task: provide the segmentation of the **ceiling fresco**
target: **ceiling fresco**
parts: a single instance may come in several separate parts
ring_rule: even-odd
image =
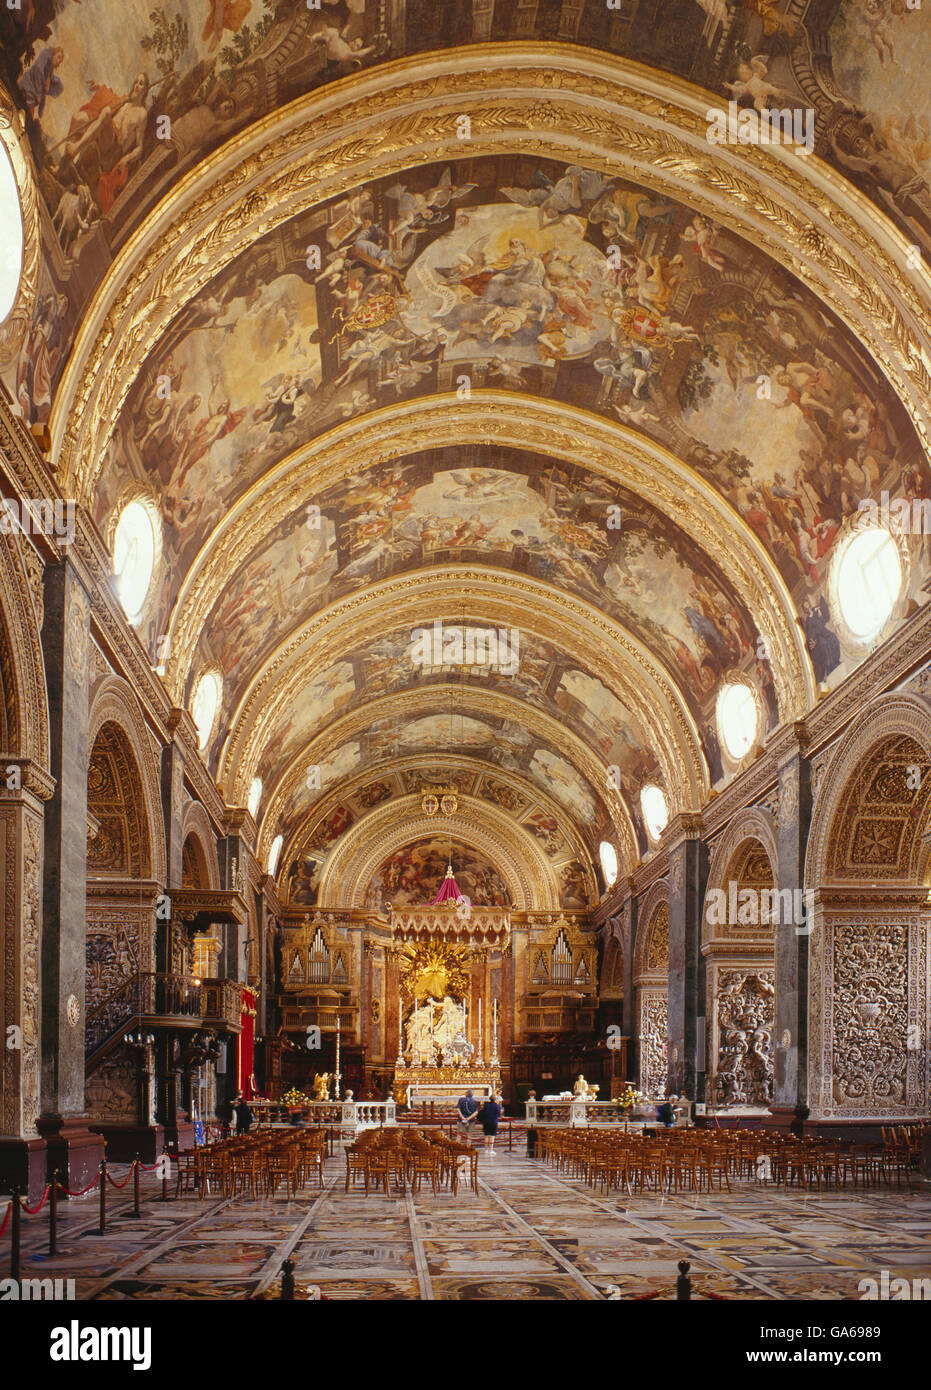
[[[608,766],[619,768],[619,787],[634,807],[638,787],[646,780],[663,784],[657,757],[650,744],[650,734],[612,691],[590,672],[572,667],[554,645],[522,636],[516,670],[506,675],[486,665],[475,665],[457,674],[464,681],[529,703],[564,724]],[[380,697],[430,685],[442,685],[454,678],[448,667],[427,672],[410,660],[415,644],[406,630],[389,634],[351,653],[322,673],[312,675],[296,700],[282,708],[278,721],[261,749],[260,763],[265,789],[270,792],[313,737],[337,717]],[[451,742],[467,732],[454,715]],[[417,725],[404,730],[403,739],[418,738]]]
[[[52,322],[60,356],[52,365],[56,376],[83,310],[112,259],[145,216],[198,162],[262,118],[315,88],[413,53],[495,41],[571,42],[650,65],[747,109],[796,108],[812,112],[814,151],[875,202],[926,255],[931,247],[931,152],[926,74],[931,36],[921,14],[902,0],[872,0],[863,6],[818,0],[646,0],[611,11],[602,0],[512,0],[471,4],[422,0],[274,0],[164,0],[23,0],[19,7],[0,7],[0,45],[4,78],[24,114],[46,208],[50,267],[39,312]]]
[[[265,660],[282,637],[282,612],[288,612],[288,631],[337,598],[395,573],[443,562],[482,563],[515,570],[578,595],[633,632],[678,679],[696,718],[703,712],[726,670],[743,665],[757,667],[755,625],[727,582],[699,547],[646,501],[583,470],[560,466],[512,451],[499,451],[495,468],[471,467],[460,450],[439,450],[405,464],[389,464],[352,477],[319,496],[320,525],[310,527],[304,506],[274,529],[273,537],[227,588],[203,634],[193,672],[216,663],[224,674],[224,727],[243,693],[243,680]],[[411,663],[412,633],[381,638],[365,657],[373,683],[389,688],[420,670]],[[532,644],[520,658],[516,673],[497,677],[503,688],[525,693],[537,680]],[[344,698],[349,674],[342,664],[317,678],[332,687],[330,708]],[[611,529],[609,506],[620,507],[621,530]],[[775,712],[770,679],[761,666],[761,681]],[[151,630],[153,655],[158,623]],[[455,457],[466,466],[448,467]]]
[[[578,845],[574,831],[562,810],[523,779],[485,773],[470,759],[467,765],[408,767],[376,777],[363,776],[321,815],[312,815],[298,833],[296,850],[289,853],[285,874],[289,906],[315,907],[322,873],[342,834],[373,809],[389,801],[439,785],[454,789],[459,798],[470,796],[506,813],[539,843],[556,872],[561,890],[561,907],[576,909],[590,905],[590,880],[596,874],[587,849]],[[394,854],[373,876],[366,895],[366,906],[376,907],[429,901],[445,873],[452,843],[452,863],[461,889],[478,905],[507,905],[507,892],[499,882],[499,874],[487,877],[487,861],[449,834],[438,833],[430,843],[444,859],[434,888],[422,898],[410,897],[411,885],[403,883],[400,868],[388,869],[388,863],[401,866],[412,847]],[[472,871],[482,860],[482,874]]]
[[[599,171],[595,136],[572,135],[578,163],[555,159],[544,116],[528,120],[526,141],[498,138],[441,160],[442,141],[404,135],[398,157],[327,182],[325,150],[311,190],[239,222],[225,256],[190,235],[197,284],[144,315],[173,224],[223,240],[210,192],[255,136],[306,117],[298,100],[317,88],[377,102],[387,62],[448,51],[447,74],[468,94],[476,78],[450,51],[478,44],[527,44],[488,55],[487,71],[532,58],[560,88],[560,53],[631,59],[669,77],[649,98],[628,74],[632,102],[661,131],[668,92],[678,111],[803,109],[812,115],[812,153],[728,150],[727,169],[777,167],[803,207],[877,208],[889,221],[883,255],[907,247],[923,277],[931,246],[931,112],[926,92],[931,30],[904,0],[631,0],[615,10],[596,0],[108,0],[0,0],[0,79],[17,98],[36,171],[43,250],[31,326],[0,379],[37,439],[65,440],[59,462],[109,545],[124,502],[144,497],[162,521],[157,568],[135,632],[177,703],[187,703],[205,670],[222,675],[222,702],[203,756],[228,799],[261,776],[259,857],[283,836],[279,879],[293,906],[313,906],[324,865],[378,807],[435,779],[511,819],[552,863],[564,909],[591,906],[601,839],[621,845],[625,870],[652,850],[639,807],[645,782],[661,786],[675,815],[735,772],[717,741],[715,707],[723,682],[742,676],[758,695],[760,743],[848,674],[866,654],[841,628],[832,591],[835,560],[864,498],[928,495],[931,481],[916,426],[924,360],[906,383],[862,326],[869,312],[834,268],[832,291],[808,271],[791,237],[753,235],[758,209],[703,197],[700,178],[651,153],[638,182]],[[512,670],[488,662],[426,663],[415,656],[418,596],[431,613],[453,591],[444,626],[499,630],[503,607],[521,648]],[[439,883],[448,856],[438,837],[397,849],[368,883],[369,907],[424,901]],[[96,345],[125,327],[111,295],[126,291],[127,351],[104,404],[76,420]],[[487,403],[488,429],[405,431],[418,407],[474,398]],[[895,622],[929,599],[931,548],[919,534],[902,540],[908,559]],[[504,878],[461,834],[456,867],[476,903],[502,903]],[[550,413],[532,440],[495,438],[494,402]],[[70,475],[86,420],[103,423]],[[889,331],[907,359],[915,325]],[[676,509],[669,479],[677,479],[695,517]],[[787,671],[803,691],[789,711]],[[825,297],[767,254],[762,241]]]
[[[565,747],[559,749],[518,722],[482,712],[483,717],[448,710],[440,706],[407,721],[394,718],[375,719],[356,739],[339,742],[316,763],[309,758],[291,760],[291,787],[277,803],[275,823],[286,834],[291,834],[313,806],[342,781],[378,769],[380,774],[398,760],[425,755],[462,756],[520,776],[561,806],[591,848],[611,831],[612,820],[600,788],[593,787],[569,760],[572,756]],[[341,807],[327,834],[330,841],[350,827],[358,813]],[[326,728],[314,730],[317,738],[326,733]]]
[[[131,478],[157,496],[165,527],[162,568],[142,629],[151,654],[170,630],[177,592],[214,527],[244,493],[311,436],[387,403],[445,389],[492,385],[581,406],[627,424],[681,458],[728,501],[772,557],[803,618],[818,681],[842,666],[842,653],[828,616],[825,588],[832,544],[861,497],[918,486],[927,475],[918,440],[902,408],[861,346],[799,284],[755,249],[687,208],[579,167],[510,156],[425,167],[399,180],[384,180],[274,232],[182,311],[128,401],[98,489],[98,517],[102,525]],[[264,518],[264,536],[207,621],[192,675],[209,659],[220,664],[230,707],[248,676],[290,630],[334,599],[393,573],[452,557],[507,566],[570,589],[630,627],[680,683],[694,715],[707,725],[706,699],[725,670],[764,657],[751,620],[693,547],[643,502],[591,474],[526,463],[462,447],[441,458],[403,460],[346,477],[279,519]],[[771,717],[775,712],[766,671],[756,674]],[[913,599],[925,583],[924,555],[913,569]],[[621,506],[621,531],[607,529],[610,503]],[[709,735],[705,746],[713,777],[718,761]]]

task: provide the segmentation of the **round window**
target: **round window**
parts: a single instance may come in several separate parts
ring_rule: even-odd
[[[640,798],[643,815],[648,833],[653,840],[659,839],[668,822],[668,808],[664,793],[658,786],[650,784],[642,788]]]
[[[619,869],[619,861],[615,847],[606,840],[600,843],[599,853],[601,865],[607,887],[612,887],[617,880]]]
[[[23,222],[17,182],[8,151],[0,139],[0,324],[8,317],[16,301],[22,272],[23,254]]]
[[[222,680],[217,672],[211,671],[201,676],[195,688],[190,705],[190,709],[198,734],[198,745],[201,751],[206,748],[212,734],[222,694]]]
[[[114,534],[113,551],[113,566],[119,599],[129,620],[135,622],[143,611],[154,573],[158,547],[157,519],[153,511],[140,500],[129,501],[122,511]]]
[[[717,702],[717,720],[719,735],[726,750],[732,759],[739,761],[749,752],[757,739],[759,724],[759,711],[753,691],[748,684],[741,682],[727,683],[720,691]]]
[[[876,637],[888,621],[901,592],[904,579],[903,567],[899,548],[889,531],[877,525],[852,534],[839,546],[834,559],[834,585],[841,616],[853,638],[865,643]]]

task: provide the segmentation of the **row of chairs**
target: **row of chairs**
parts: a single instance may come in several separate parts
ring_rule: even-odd
[[[820,1190],[826,1187],[869,1186],[910,1184],[918,1147],[911,1132],[886,1136],[878,1147],[822,1138],[743,1130],[708,1131],[675,1130],[645,1138],[574,1129],[555,1129],[540,1131],[539,1156],[572,1176],[609,1191],[622,1185],[629,1192],[731,1189],[731,1178]]]
[[[282,1184],[289,1195],[294,1196],[316,1175],[319,1187],[323,1185],[323,1170],[327,1152],[328,1136],[326,1129],[305,1129],[283,1134],[271,1133],[242,1136],[183,1152],[179,1157],[176,1196],[193,1190],[203,1199],[209,1191],[217,1191],[230,1198],[238,1196],[273,1197]]]
[[[470,1145],[462,1144],[435,1130],[428,1134],[419,1129],[388,1127],[362,1131],[355,1142],[346,1149],[346,1191],[362,1182],[366,1196],[371,1191],[384,1191],[386,1196],[393,1190],[403,1193],[409,1188],[415,1194],[428,1179],[436,1196],[444,1185],[457,1195],[461,1172],[467,1168],[472,1189],[478,1191],[478,1152]]]

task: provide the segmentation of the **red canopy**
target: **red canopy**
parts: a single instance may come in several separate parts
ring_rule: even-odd
[[[462,896],[453,874],[452,865],[447,868],[445,877],[438,892],[429,905],[436,905],[448,901],[459,901]]]

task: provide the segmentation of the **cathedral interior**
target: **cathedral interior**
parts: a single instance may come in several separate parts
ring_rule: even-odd
[[[282,1249],[329,1299],[634,1298],[671,1281],[684,1254],[713,1298],[858,1299],[857,1279],[927,1275],[931,990],[931,346],[931,24],[910,0],[267,0],[26,0],[0,7],[0,1204],[36,1206],[55,1183],[79,1298],[258,1298],[277,1288]],[[308,1188],[214,1185],[205,1151],[235,1144],[239,1102],[269,1154],[299,1128],[326,1136]],[[643,1224],[658,1200],[643,1163],[631,1198],[631,1166],[670,1097],[682,1152],[732,1155],[727,1191],[661,1166],[665,1225]],[[133,1189],[112,1193],[114,1241],[93,1244],[94,1184],[135,1171],[154,1195],[165,1154],[176,1195],[146,1239],[182,1243],[151,1263],[125,1217]],[[389,1128],[405,1135],[414,1198],[350,1186],[357,1143]],[[455,1108],[466,1085],[501,1107],[497,1149],[480,1149],[473,1187],[439,1152],[464,1136]],[[731,1221],[732,1245],[690,1244],[688,1204]],[[45,1217],[16,1211],[23,1269],[35,1273]],[[816,1172],[824,1210],[796,1206]],[[362,1248],[374,1213],[384,1241]],[[197,1245],[177,1233],[198,1214]]]

